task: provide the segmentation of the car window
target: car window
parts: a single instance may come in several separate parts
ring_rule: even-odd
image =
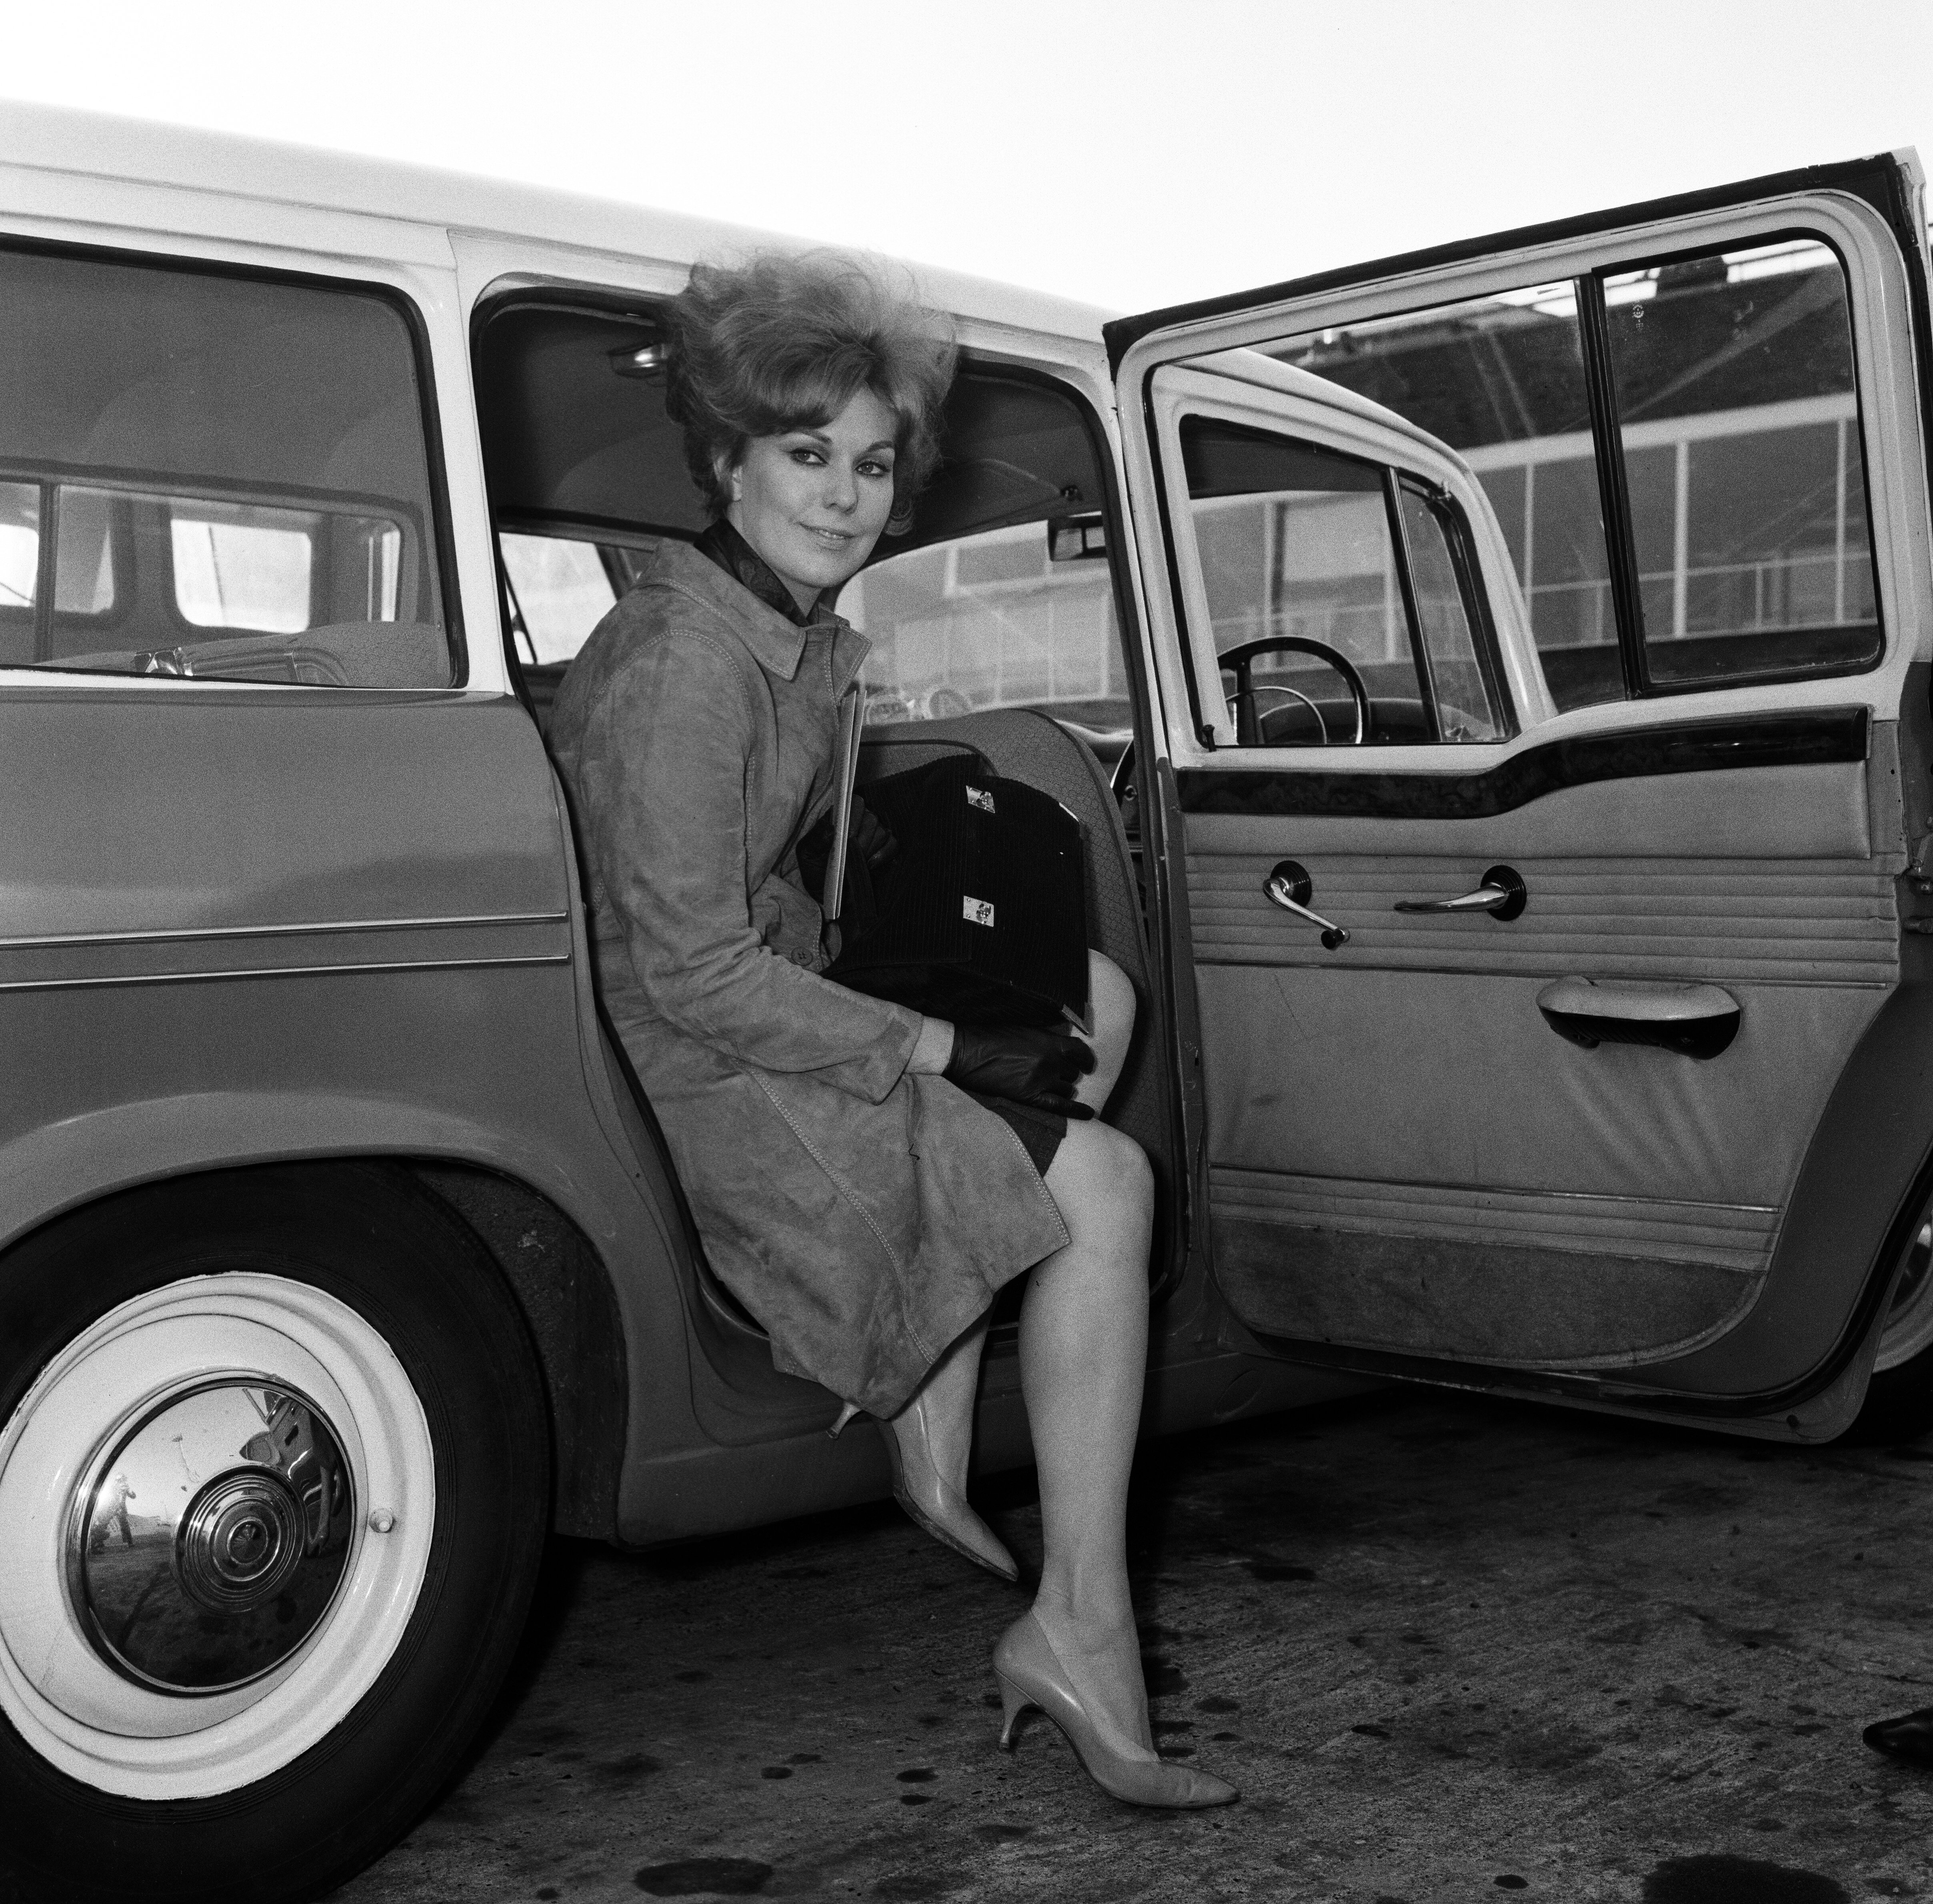
[[[434,513],[415,345],[406,315],[385,293],[192,269],[24,251],[0,253],[0,378],[10,396],[0,413],[0,665],[333,686],[445,686],[455,679],[433,532]]]
[[[1039,520],[969,534],[877,560],[845,585],[836,605],[872,642],[864,671],[870,722],[938,720],[994,707],[1031,707],[1099,734],[1122,734],[1131,726],[1129,690],[1117,628],[1111,581],[1097,517],[1058,523]]]
[[[54,619],[50,653],[59,656],[65,647],[95,646],[91,627],[76,625],[71,617],[93,619],[113,613],[117,598],[114,526],[116,509],[132,508],[133,498],[62,483],[47,486],[49,521],[57,524]]]
[[[1646,673],[1658,686],[1685,686],[1859,668],[1877,662],[1881,650],[1844,281],[1835,257],[1818,242],[1788,241],[1742,250],[1700,254],[1604,275],[1602,288],[1637,563]]]
[[[1505,729],[1502,701],[1478,648],[1461,536],[1454,506],[1419,479],[1318,444],[1195,415],[1183,419],[1180,434],[1195,553],[1217,654],[1236,658],[1252,642],[1282,642],[1284,648],[1249,656],[1223,674],[1238,733],[1249,745],[1330,744],[1353,737],[1356,711],[1345,677],[1313,647],[1340,655],[1358,673],[1371,704],[1366,738],[1380,743],[1495,740]]]
[[[617,600],[618,588],[610,569],[615,552],[603,551],[593,542],[566,537],[504,532],[499,539],[522,659],[540,666],[567,662],[575,656],[597,623]]]
[[[1652,692],[1849,671],[1876,663],[1883,645],[1873,571],[1846,287],[1839,261],[1827,245],[1803,236],[1659,260],[1633,260],[1582,277],[1286,339],[1270,353],[1390,407],[1462,453],[1487,493],[1509,548],[1550,692],[1561,710]],[[1615,575],[1622,567],[1631,599],[1622,643]],[[1586,359],[1595,358],[1605,394],[1594,417]],[[1615,454],[1598,459],[1598,436],[1615,429]]]
[[[246,627],[291,632],[308,626],[314,565],[314,536],[307,525],[289,526],[291,512],[250,510],[215,514],[203,505],[185,509],[176,505],[167,506],[176,610],[197,626]]]
[[[0,616],[17,617],[21,611],[32,611],[38,594],[41,490],[32,484],[0,482]]]

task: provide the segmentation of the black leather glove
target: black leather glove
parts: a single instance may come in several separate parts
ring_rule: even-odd
[[[1093,1110],[1074,1101],[1072,1095],[1079,1077],[1094,1069],[1095,1054],[1086,1042],[1065,1033],[1016,1026],[982,1027],[956,1023],[953,1052],[942,1074],[966,1091],[1015,1101],[1078,1120],[1093,1118]]]

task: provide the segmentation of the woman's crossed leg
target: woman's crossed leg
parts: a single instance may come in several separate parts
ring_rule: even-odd
[[[969,1470],[980,1365],[988,1320],[984,1316],[955,1339],[934,1365],[915,1398],[933,1463],[948,1488],[963,1495]],[[1075,1030],[1096,1053],[1096,1068],[1081,1078],[1074,1095],[1099,1118],[1123,1068],[1130,1049],[1137,1007],[1132,984],[1120,966],[1103,954],[1089,950],[1089,1014],[1094,1028],[1092,1035]],[[1046,1185],[1072,1236],[1076,1227],[1066,1200],[1081,1200],[1097,1167],[1086,1155],[1093,1145],[1082,1134],[1102,1128],[1107,1138],[1119,1135],[1097,1125],[1070,1119],[1066,1134],[1046,1176]],[[1084,1161],[1071,1171],[1062,1167],[1070,1144],[1075,1144]],[[1147,1244],[1144,1239],[1136,1260],[1144,1282]],[[1031,1274],[1036,1281],[1058,1255],[1036,1266]],[[1118,1140],[1139,1158],[1139,1149],[1128,1139]]]

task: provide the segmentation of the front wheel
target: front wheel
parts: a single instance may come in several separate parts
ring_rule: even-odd
[[[320,1895],[380,1854],[437,1793],[486,1711],[515,1647],[543,1548],[549,1491],[548,1422],[535,1359],[516,1302],[476,1239],[398,1169],[336,1165],[242,1171],[161,1185],[110,1200],[30,1239],[0,1263],[0,1872],[33,1898],[263,1903]]]

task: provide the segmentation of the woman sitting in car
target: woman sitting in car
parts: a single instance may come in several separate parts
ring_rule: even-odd
[[[609,1011],[656,1108],[714,1269],[768,1332],[779,1367],[812,1378],[881,1422],[901,1504],[928,1533],[1010,1581],[1015,1562],[964,1498],[979,1368],[989,1304],[1006,1283],[1030,1270],[1020,1326],[1023,1388],[1039,1468],[1045,1557],[1033,1606],[1001,1637],[994,1659],[1008,1723],[1031,1704],[1055,1719],[1105,1789],[1139,1804],[1201,1806],[1237,1795],[1222,1780],[1161,1761],[1153,1749],[1124,1558],[1126,1493],[1142,1398],[1152,1188],[1138,1146],[1096,1118],[1126,1055],[1134,998],[1119,969],[1093,954],[1091,1039],[1026,1028],[960,1027],[827,980],[820,906],[799,871],[799,843],[834,804],[837,712],[867,647],[830,605],[933,470],[954,349],[936,320],[853,259],[762,254],[735,270],[700,266],[670,311],[668,408],[684,429],[688,466],[714,520],[695,545],[667,541],[586,644],[559,692],[551,737],[585,840],[600,979]],[[859,812],[853,837],[861,851],[883,843]]]

